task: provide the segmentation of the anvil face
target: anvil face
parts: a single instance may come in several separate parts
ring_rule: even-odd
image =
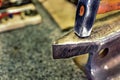
[[[72,31],[66,35],[61,38],[57,40],[56,41],[53,45],[53,58],[58,59],[62,59],[74,57],[80,55],[82,55],[86,53],[89,53],[89,57],[87,62],[85,66],[86,72],[89,80],[120,80],[120,14],[119,16],[120,12],[119,10],[118,12],[114,13],[114,17],[110,15],[108,16],[107,14],[106,18],[102,18],[98,20],[96,20],[96,22],[93,27],[94,27],[90,37],[85,38],[81,38],[79,37]]]

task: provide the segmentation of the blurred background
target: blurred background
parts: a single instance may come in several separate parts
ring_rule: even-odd
[[[76,2],[72,1],[62,0],[33,0],[0,0],[0,80],[86,80],[86,78],[82,71],[75,65],[72,59],[58,60],[54,60],[52,56],[52,43],[61,36],[65,34],[71,30],[73,26],[74,21],[75,9],[76,5],[75,7]],[[54,7],[55,9],[52,8]],[[69,12],[64,12],[67,11]]]

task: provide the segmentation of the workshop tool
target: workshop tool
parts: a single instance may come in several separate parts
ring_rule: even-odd
[[[77,36],[76,35],[73,31],[72,31],[66,35],[59,39],[54,42],[53,47],[53,55],[54,59],[62,59],[79,56],[80,55],[88,54],[89,55],[88,58],[85,56],[87,61],[86,63],[82,63],[82,64],[86,64],[82,66],[85,68],[85,72],[87,73],[88,77],[89,80],[120,80],[119,75],[120,77],[120,15],[120,11],[112,15],[110,15],[104,18],[100,19],[95,22],[93,30],[90,36],[86,38],[81,38]],[[79,60],[81,60],[81,62],[84,62],[85,58],[83,57]],[[119,77],[116,79],[114,78]],[[81,64],[80,62],[79,64]]]
[[[61,38],[55,41],[53,45],[53,58],[56,59],[64,59],[73,57],[75,62],[86,74],[88,78],[88,80],[120,80],[120,10],[116,10],[118,11],[112,11],[113,12],[104,11],[109,13],[99,14],[99,16],[95,21],[94,26],[93,24],[93,29],[91,33],[92,34],[88,36],[90,37],[83,38],[76,35],[73,30],[67,34],[65,35]],[[108,10],[110,11],[112,10]],[[76,58],[77,56],[77,60]],[[79,62],[78,60],[79,58]]]
[[[100,0],[78,0],[78,3],[76,15],[75,28],[75,33],[80,37],[88,37],[90,35],[94,21],[96,17],[97,12],[99,13],[103,13],[108,12],[114,10],[120,9],[120,1],[118,0],[103,0],[100,2]],[[100,7],[99,5],[100,4]]]

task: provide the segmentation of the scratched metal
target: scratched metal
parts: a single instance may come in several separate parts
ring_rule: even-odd
[[[119,11],[112,16],[108,16],[102,19],[96,20],[95,22],[91,36],[86,38],[80,38],[72,31],[61,38],[55,41],[53,45],[53,56],[55,59],[68,58],[73,57],[87,53],[89,53],[89,58],[87,63],[85,67],[87,75],[89,80],[120,80],[120,11]],[[105,54],[102,55],[102,57],[99,53],[102,51],[100,50],[104,50]]]

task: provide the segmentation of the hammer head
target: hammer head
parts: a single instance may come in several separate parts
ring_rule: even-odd
[[[98,9],[100,1],[101,0],[79,0],[78,2],[76,14],[75,27],[74,29],[76,34],[80,37],[88,37],[90,35],[92,28],[92,26],[94,22]]]

